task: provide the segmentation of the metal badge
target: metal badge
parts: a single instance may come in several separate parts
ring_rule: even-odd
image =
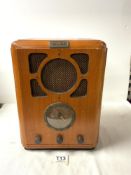
[[[69,41],[65,40],[51,40],[53,41],[49,41],[50,48],[69,48]]]

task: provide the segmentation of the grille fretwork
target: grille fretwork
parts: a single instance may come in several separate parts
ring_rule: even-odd
[[[86,72],[87,74],[88,68],[89,57],[88,54],[82,53],[75,53],[70,56],[78,63],[76,64],[78,64],[81,71],[81,73],[85,74]]]
[[[42,90],[37,81],[38,80],[32,79],[30,82],[31,90],[32,96],[36,97],[37,96],[46,96],[46,95]]]
[[[40,64],[47,56],[47,54],[43,53],[31,53],[29,56],[29,64],[30,72],[32,73],[36,73]]]
[[[88,80],[85,79],[81,80],[81,81],[78,87],[71,95],[71,97],[76,97],[85,96],[87,93],[87,81]]]

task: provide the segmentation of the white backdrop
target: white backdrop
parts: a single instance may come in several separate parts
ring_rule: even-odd
[[[0,102],[8,103],[15,102],[15,96],[14,81],[12,69],[12,65],[10,52],[10,48],[11,42],[18,39],[27,38],[87,38],[91,38],[104,40],[107,43],[108,51],[107,63],[105,75],[105,81],[103,99],[105,101],[114,101],[125,100],[127,96],[128,83],[129,79],[129,66],[131,51],[131,1],[129,0],[87,0],[19,0],[5,0],[0,2]]]

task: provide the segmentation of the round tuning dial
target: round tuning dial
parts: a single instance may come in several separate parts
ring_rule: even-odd
[[[57,103],[49,105],[45,112],[45,113],[44,117],[46,122],[48,125],[49,126],[57,130],[63,130],[68,128],[72,126],[75,118],[75,112],[71,106],[67,104],[62,103],[60,102],[61,103]]]

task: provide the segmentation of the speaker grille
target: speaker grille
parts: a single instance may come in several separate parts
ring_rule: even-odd
[[[41,78],[44,85],[47,89],[56,92],[64,92],[70,89],[75,83],[77,79],[77,74],[75,69],[73,65],[69,62],[65,60],[60,58],[56,58],[56,59],[49,61],[44,67],[42,71]]]
[[[76,64],[78,64],[81,71],[81,73],[85,74],[86,72],[87,74],[88,68],[89,57],[88,54],[82,53],[75,53],[70,56],[78,63]]]
[[[76,97],[85,96],[87,93],[87,81],[88,80],[84,79],[82,80],[81,80],[80,84],[76,90],[71,94],[71,97]]]
[[[31,90],[32,96],[36,97],[37,96],[46,96],[46,95],[42,90],[37,81],[38,80],[32,79],[30,82]]]
[[[47,54],[43,53],[31,53],[29,56],[29,68],[31,73],[33,73],[37,72],[38,68],[40,64],[47,56]]]

